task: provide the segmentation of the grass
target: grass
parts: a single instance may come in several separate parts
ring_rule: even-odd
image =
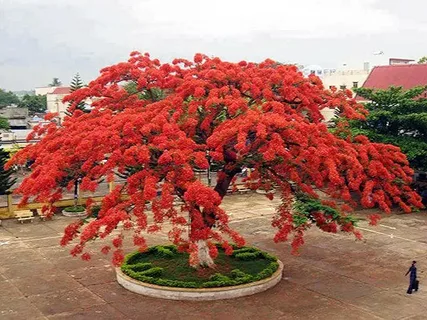
[[[231,256],[226,255],[220,246],[218,256],[215,260],[215,268],[202,268],[196,269],[189,266],[189,254],[178,252],[175,246],[156,246],[150,248],[147,252],[141,253],[138,252],[128,255],[122,269],[124,273],[137,280],[154,284],[176,287],[188,287],[192,288],[213,287],[219,287],[235,285],[257,281],[270,276],[277,270],[278,266],[277,259],[270,255],[255,248],[247,247],[236,249]]]

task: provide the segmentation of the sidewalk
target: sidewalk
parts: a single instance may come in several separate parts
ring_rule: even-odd
[[[366,242],[356,242],[352,236],[327,234],[314,229],[307,232],[306,242],[299,257],[291,256],[289,244],[276,244],[272,243],[273,231],[270,225],[275,203],[258,194],[226,196],[224,207],[231,216],[231,225],[245,236],[249,245],[254,245],[277,255],[285,265],[283,280],[275,287],[265,292],[248,297],[230,300],[207,302],[188,302],[172,301],[150,298],[131,293],[117,284],[109,258],[97,252],[88,263],[72,257],[68,254],[69,248],[63,248],[58,245],[63,229],[72,219],[59,216],[52,221],[19,224],[13,220],[4,221],[0,231],[0,319],[159,319],[188,320],[293,319],[343,319],[347,320],[364,319],[409,319],[414,320],[427,318],[427,291],[424,287],[424,274],[420,273],[421,291],[410,296],[405,294],[409,280],[403,276],[412,260],[416,259],[419,271],[427,270],[427,248],[425,236],[427,221],[425,212],[411,215],[396,215],[385,218],[378,227],[371,227],[363,222],[361,226]],[[165,243],[165,235],[149,236],[149,244]],[[94,249],[100,248],[106,241],[94,242]],[[126,241],[126,249],[131,250],[131,245]]]

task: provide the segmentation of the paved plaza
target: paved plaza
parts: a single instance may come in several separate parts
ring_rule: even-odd
[[[202,302],[182,302],[149,298],[132,293],[120,287],[115,280],[114,268],[110,265],[110,257],[98,253],[88,263],[69,256],[69,248],[60,247],[59,242],[63,229],[71,220],[60,215],[51,221],[20,224],[13,220],[4,221],[0,229],[0,319],[169,319],[173,320],[212,319],[224,320],[257,319],[343,319],[347,320],[366,319],[427,319],[427,283],[423,280],[427,272],[427,211],[410,215],[396,214],[384,218],[377,227],[372,227],[364,220],[360,225],[366,241],[355,241],[353,236],[341,234],[327,234],[314,229],[307,232],[306,241],[299,257],[291,256],[289,244],[274,244],[272,238],[274,230],[270,226],[271,216],[277,203],[257,194],[227,196],[223,207],[228,210],[233,221],[231,225],[245,236],[249,245],[253,245],[276,254],[285,264],[283,279],[276,287],[265,292],[248,297],[224,301]],[[418,260],[420,291],[411,295],[405,294],[409,280],[404,275],[413,260]],[[149,237],[151,244],[165,243],[167,237],[159,235]],[[101,247],[106,241],[93,243],[93,249]],[[358,212],[362,219],[367,212]],[[126,243],[126,248],[131,250],[132,246]]]

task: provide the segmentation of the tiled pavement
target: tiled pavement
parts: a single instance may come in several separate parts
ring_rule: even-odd
[[[97,253],[89,263],[71,257],[68,253],[69,248],[62,248],[58,244],[64,226],[70,222],[70,218],[56,217],[53,221],[19,224],[15,221],[4,221],[0,231],[0,319],[174,319],[232,320],[247,319],[348,319],[427,319],[427,292],[424,288],[423,269],[427,270],[427,211],[411,215],[391,215],[382,220],[380,225],[374,228],[362,222],[361,227],[365,237],[365,242],[356,242],[352,236],[326,234],[314,229],[308,231],[305,244],[299,257],[290,256],[289,244],[276,244],[272,242],[273,231],[269,224],[276,204],[257,194],[228,196],[223,205],[230,213],[233,227],[241,232],[249,243],[276,254],[285,264],[283,279],[276,287],[265,292],[248,297],[224,301],[202,302],[185,302],[156,299],[133,294],[118,285],[108,257]],[[413,258],[419,263],[421,291],[410,296],[405,294],[408,279],[403,276]],[[149,237],[152,244],[165,242],[165,236]]]

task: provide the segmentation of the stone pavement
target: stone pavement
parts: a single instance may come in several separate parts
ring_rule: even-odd
[[[185,320],[200,319],[236,320],[245,319],[343,319],[347,320],[366,319],[427,319],[427,291],[422,270],[427,270],[426,232],[427,228],[427,211],[409,215],[397,214],[384,218],[379,226],[371,227],[364,221],[360,224],[365,237],[365,242],[355,241],[352,236],[340,234],[327,234],[314,229],[307,232],[306,242],[299,257],[290,255],[290,244],[276,244],[272,243],[273,229],[269,226],[275,203],[257,194],[227,196],[223,206],[230,213],[233,227],[245,236],[249,245],[254,245],[277,255],[285,265],[283,280],[275,287],[265,292],[248,297],[224,301],[202,302],[188,302],[172,301],[150,298],[131,293],[118,285],[109,258],[98,253],[88,263],[69,256],[69,248],[62,248],[58,244],[64,226],[70,222],[70,218],[56,216],[53,221],[19,224],[14,220],[4,221],[0,231],[0,319],[158,319]],[[410,263],[414,259],[418,261],[420,292],[406,295],[408,280],[404,275]],[[150,244],[164,243],[166,239],[163,235],[150,236]],[[98,248],[102,245],[95,241],[93,247]],[[367,213],[359,212],[361,218]],[[131,246],[126,243],[126,248],[130,250]]]

